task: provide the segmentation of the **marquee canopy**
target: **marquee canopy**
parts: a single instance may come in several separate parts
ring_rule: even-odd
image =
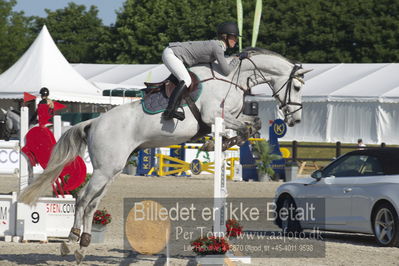
[[[366,144],[378,144],[382,142],[389,144],[399,144],[398,131],[399,133],[399,74],[399,64],[392,63],[390,64],[304,64],[304,68],[313,68],[313,71],[305,75],[305,84],[303,92],[303,109],[302,122],[289,130],[283,140],[292,140],[314,142],[334,142],[355,143],[361,137]],[[262,121],[271,120],[282,116],[271,96],[269,91],[266,97],[258,98],[262,100],[260,104]],[[262,132],[264,136],[268,135],[267,129],[263,127]]]
[[[102,90],[106,90],[119,89],[119,88],[136,90],[144,88],[144,82],[154,82],[161,81],[168,77],[171,74],[165,65],[155,64],[72,64],[75,70],[81,74],[86,79],[94,84]]]
[[[305,86],[303,92],[303,111],[302,122],[293,128],[289,129],[283,140],[290,140],[324,142],[333,142],[337,141],[353,143],[359,138],[363,138],[365,143],[376,143],[385,142],[389,144],[398,144],[399,118],[399,64],[394,63],[388,64],[380,63],[378,64],[304,64],[304,68],[310,68],[315,70],[305,75]],[[57,100],[88,103],[119,104],[130,100],[130,98],[102,96],[102,90],[107,90],[120,88],[137,90],[143,88],[145,81],[161,81],[170,74],[164,65],[70,64],[69,64],[58,49],[45,26],[31,46],[19,60],[9,69],[0,75],[0,99],[21,99],[24,91],[37,95],[40,88],[44,86],[49,88],[51,92],[51,98]],[[282,117],[267,85],[259,85],[253,91],[259,95],[253,98],[260,101],[260,115],[264,124],[261,132],[264,137],[268,136],[267,121]]]
[[[303,102],[323,102],[327,101],[350,102],[387,102],[394,103],[399,102],[399,74],[399,64],[389,63],[391,64],[303,64],[303,67],[313,69],[313,71],[305,75],[306,84],[303,93]],[[154,82],[164,80],[170,73],[164,65],[153,64],[153,65],[142,64],[132,65],[104,64],[72,64],[75,70],[80,73],[83,77],[102,89],[113,89],[117,88],[136,89],[140,89],[144,87],[144,81],[150,81]],[[253,91],[262,96],[259,101],[269,101],[273,100],[271,91],[268,86],[259,85]]]
[[[355,143],[358,138],[362,138],[366,144],[385,142],[389,144],[399,144],[398,134],[399,130],[399,79],[399,64],[304,64],[304,68],[310,68],[315,70],[305,75],[305,84],[302,98],[304,105],[303,109],[302,122],[294,127],[289,129],[287,134],[282,140],[288,141],[293,140],[315,142],[332,142],[339,141],[349,143]],[[103,89],[126,88],[138,89],[144,87],[144,81],[159,81],[164,79],[169,73],[164,65],[107,65],[77,64],[73,67],[84,77]],[[262,136],[268,137],[268,121],[281,117],[276,102],[271,96],[271,89],[266,85],[261,85],[252,90],[260,95],[253,98],[260,101],[260,115],[263,121]]]
[[[37,95],[41,87],[49,87],[51,99],[57,100],[88,103],[113,104],[121,103],[122,99],[118,98],[103,97],[101,90],[81,76],[67,61],[61,53],[54,42],[45,25],[34,42],[18,61],[6,71],[0,75],[0,99],[19,99],[23,98],[23,93],[26,92]]]

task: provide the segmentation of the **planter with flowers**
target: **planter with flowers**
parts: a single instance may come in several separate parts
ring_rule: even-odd
[[[93,217],[93,221],[91,233],[92,234],[91,243],[103,243],[105,238],[105,233],[107,225],[108,224],[110,223],[112,219],[111,215],[107,212],[108,211],[104,209],[102,210],[96,210]]]
[[[224,237],[219,237],[212,236],[208,237],[204,237],[196,239],[195,241],[191,242],[192,249],[197,255],[196,259],[198,264],[205,265],[223,265],[224,263],[225,254],[229,249],[229,245],[227,241]]]
[[[231,238],[235,238],[243,233],[242,228],[243,228],[236,219],[230,219],[226,221],[226,235],[229,239],[230,240]]]
[[[281,159],[281,155],[273,154],[272,152],[272,148],[267,141],[263,140],[264,141],[256,141],[253,146],[254,150],[253,149],[256,160],[258,176],[258,181],[262,182],[271,180],[276,181],[278,181],[275,175],[275,171],[272,167],[272,161]]]

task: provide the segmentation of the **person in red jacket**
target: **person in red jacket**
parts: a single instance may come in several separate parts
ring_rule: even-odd
[[[48,98],[49,96],[49,91],[46,87],[42,87],[40,91],[41,97],[43,99],[39,102],[37,111],[38,115],[39,125],[41,126],[45,126],[45,125],[50,123],[51,124],[53,123],[54,111],[54,104],[52,100]]]

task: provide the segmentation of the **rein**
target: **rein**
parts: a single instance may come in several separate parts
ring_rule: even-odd
[[[303,80],[299,77],[294,74],[303,67],[301,65],[295,64],[286,82],[275,92],[274,91],[272,96],[278,100],[280,104],[279,108],[281,109],[288,105],[300,106],[297,109],[291,112],[286,112],[285,115],[292,115],[302,109],[303,107],[302,103],[295,102],[291,101],[292,81],[294,78],[298,80],[303,83]],[[212,63],[209,64],[212,75],[213,77],[198,81],[202,83],[212,80],[219,80],[230,84],[235,86],[243,91],[245,95],[251,94],[251,89],[249,86],[250,77],[248,78],[247,83],[247,88],[242,87],[238,83],[239,75],[240,75],[242,60],[238,67],[231,80],[226,79],[217,77],[215,74]],[[262,71],[258,68],[254,61],[250,58],[244,58],[251,62],[255,68],[254,71],[256,77],[256,72],[258,72],[263,80],[271,87],[270,83],[264,75]],[[286,87],[285,95],[283,101],[277,96],[284,88]],[[237,80],[236,82],[233,81],[235,76],[238,71]],[[225,98],[227,98],[228,92],[227,94]],[[222,103],[224,105],[224,99]],[[240,111],[238,115],[242,112]]]
[[[233,82],[234,75],[231,81],[229,80],[217,77],[216,76],[214,72],[212,63],[210,63],[210,69],[213,77],[205,79],[198,82],[201,83],[206,82],[212,80],[218,80],[229,83],[230,84],[234,85],[243,91],[244,93],[247,92],[247,89],[246,89],[238,84],[238,83]],[[241,63],[240,61],[240,65],[238,69],[239,71],[241,68]],[[238,81],[238,76],[237,79]]]
[[[300,65],[295,64],[292,70],[291,71],[290,75],[286,82],[275,92],[274,91],[272,97],[276,98],[280,103],[279,109],[281,109],[288,105],[293,105],[298,106],[300,107],[291,112],[286,112],[285,115],[291,115],[297,112],[303,108],[303,107],[302,103],[292,102],[291,99],[292,86],[292,81],[294,78],[299,80],[303,84],[303,80],[299,77],[298,78],[295,74],[298,70],[302,68],[302,66]],[[249,60],[254,66],[256,71],[258,71],[265,83],[269,84],[270,87],[272,87],[269,82],[263,74],[262,72],[253,61],[252,59],[248,58],[245,59]],[[278,98],[278,93],[286,86],[286,92],[285,90],[284,100],[280,100],[279,96]],[[247,82],[248,83],[249,81],[249,77]]]

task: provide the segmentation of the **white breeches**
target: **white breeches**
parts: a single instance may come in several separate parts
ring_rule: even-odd
[[[171,48],[168,47],[164,49],[162,56],[162,60],[163,62],[171,73],[174,74],[179,81],[184,81],[186,86],[189,87],[191,84],[191,78],[188,72],[188,71],[182,61],[178,58],[176,56]]]

